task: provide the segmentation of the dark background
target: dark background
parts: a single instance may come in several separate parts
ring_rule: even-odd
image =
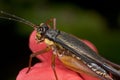
[[[9,13],[14,14],[21,17],[26,19],[36,24],[39,24],[46,21],[52,17],[56,17],[57,19],[57,28],[61,30],[69,33],[84,39],[90,40],[97,48],[100,54],[109,60],[114,62],[118,64],[120,64],[120,11],[119,2],[114,0],[110,1],[106,1],[106,2],[102,0],[98,1],[82,1],[84,2],[77,0],[70,1],[60,0],[56,1],[56,0],[9,0],[0,0],[0,10],[2,10]],[[0,64],[1,80],[15,80],[17,75],[20,70],[27,66],[28,66],[29,54],[30,56],[31,52],[28,45],[29,43],[29,36],[33,29],[27,25],[18,22],[1,19],[0,20],[0,46],[1,44],[0,52],[1,50]],[[2,16],[1,13],[0,16]],[[33,61],[36,62],[36,60]]]

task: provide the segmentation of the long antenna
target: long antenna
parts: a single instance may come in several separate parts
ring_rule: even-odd
[[[2,11],[0,11],[0,14],[3,14],[3,16],[0,16],[0,18],[11,20],[20,22],[28,25],[34,28],[36,27],[36,25],[29,21],[15,15]]]

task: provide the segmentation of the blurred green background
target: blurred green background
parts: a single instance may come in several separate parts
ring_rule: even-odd
[[[39,24],[46,21],[54,16],[57,20],[57,29],[61,30],[74,35],[80,38],[89,40],[90,41],[96,46],[100,54],[109,60],[118,64],[120,64],[120,13],[119,6],[118,2],[113,1],[111,2],[106,2],[103,0],[98,1],[94,2],[90,1],[84,1],[72,0],[70,1],[60,0],[13,0],[0,0],[0,10],[2,10],[9,13],[14,14],[32,22],[35,24]],[[20,70],[25,67],[28,66],[28,62],[29,56],[31,53],[28,44],[29,37],[30,33],[34,30],[29,26],[18,22],[1,19],[0,18],[0,22],[1,50],[1,56],[0,60],[1,64],[0,68],[1,72],[1,80],[15,80],[17,75],[19,71]],[[38,60],[34,60],[35,63]],[[2,16],[1,13],[0,16]]]

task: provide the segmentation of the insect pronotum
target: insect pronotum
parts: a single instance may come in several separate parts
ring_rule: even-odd
[[[59,80],[58,76],[55,69],[55,60],[56,54],[59,59],[64,65],[65,66],[70,69],[76,72],[81,73],[86,73],[86,74],[91,76],[96,77],[102,80],[118,80],[120,77],[120,67],[119,65],[109,61],[98,54],[85,44],[84,44],[82,40],[72,35],[65,32],[61,31],[57,29],[56,28],[56,20],[57,19],[53,18],[49,20],[45,23],[41,23],[41,25],[40,26],[33,24],[33,23],[22,18],[2,11],[0,13],[4,15],[5,16],[0,16],[0,18],[2,18],[17,21],[21,22],[28,25],[32,27],[36,30],[36,39],[39,43],[40,42],[44,41],[47,45],[46,49],[39,51],[34,54],[31,54],[29,62],[29,67],[27,73],[30,71],[32,58],[38,55],[46,52],[50,50],[53,50],[52,61],[52,68],[55,75],[56,80]],[[51,22],[53,22],[53,27],[52,27],[48,24]]]

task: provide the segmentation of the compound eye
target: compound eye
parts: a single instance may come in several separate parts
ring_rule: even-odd
[[[44,35],[48,29],[49,29],[47,25],[43,23],[40,23],[42,24],[35,29],[37,29],[37,33],[42,34],[40,35]]]
[[[41,34],[42,32],[43,34],[43,28],[39,26],[37,29],[37,33]]]
[[[40,32],[44,32],[43,27],[40,27],[39,30]]]

